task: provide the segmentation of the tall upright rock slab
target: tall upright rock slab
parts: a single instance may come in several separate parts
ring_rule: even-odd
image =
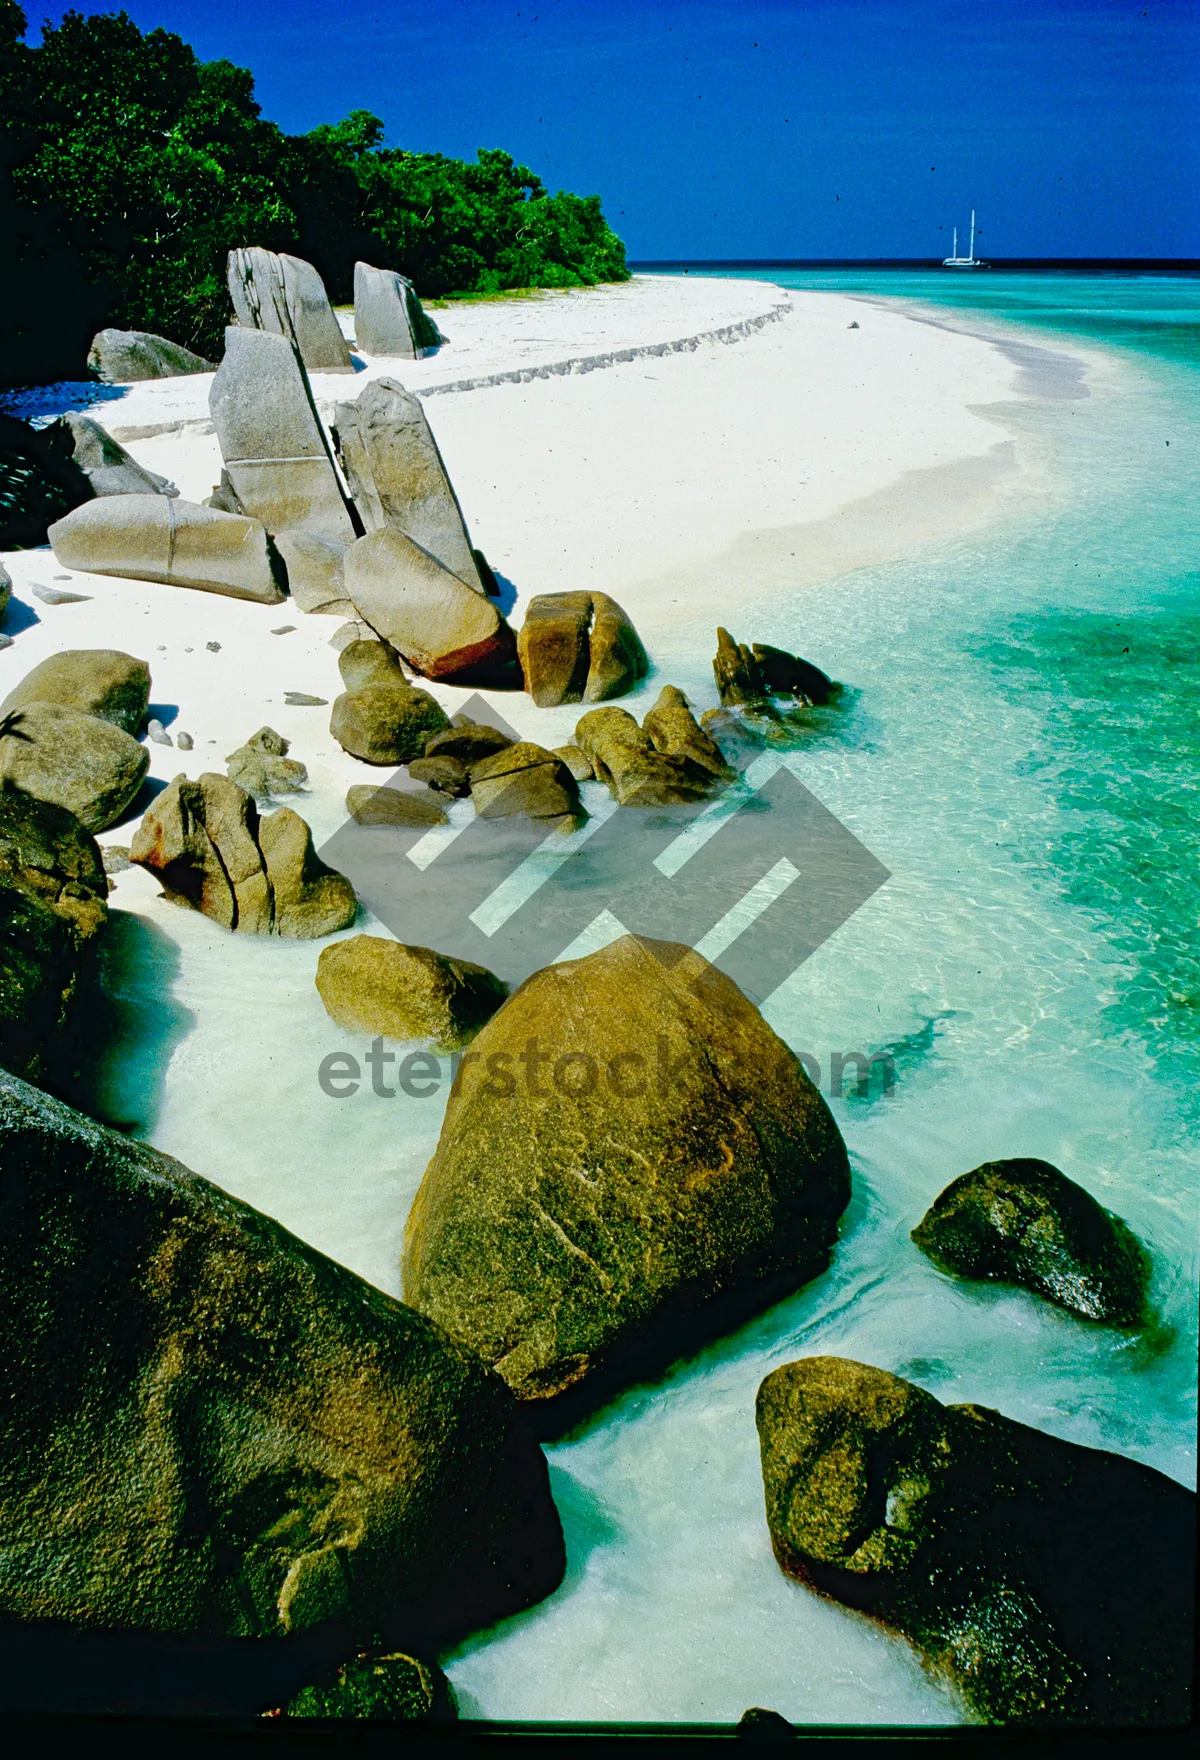
[[[420,401],[395,379],[383,378],[370,382],[355,401],[337,404],[333,430],[342,466],[368,532],[387,527],[403,532],[463,583],[482,594],[486,589],[460,506]]]
[[[68,1619],[80,1626],[269,1638],[337,1624],[359,1638],[436,1643],[527,1607],[555,1588],[563,1569],[562,1537],[543,1459],[502,1384],[425,1320],[170,1158],[101,1126],[0,1072],[0,1521],[0,1614],[31,1621]]]
[[[354,284],[355,338],[358,348],[368,355],[401,358],[419,358],[426,350],[435,348],[445,339],[425,312],[411,282],[397,272],[379,269],[360,261],[355,264]]]
[[[239,325],[284,337],[295,347],[307,370],[350,373],[355,371],[347,345],[328,298],[323,281],[314,267],[303,259],[252,247],[230,251],[227,266],[228,287]]]
[[[302,363],[292,344],[281,335],[233,326],[226,331],[226,353],[210,390],[210,408],[224,463],[224,484],[214,499],[258,519],[272,536],[296,532],[320,541],[337,564],[343,547],[358,535],[354,514],[343,491]]]

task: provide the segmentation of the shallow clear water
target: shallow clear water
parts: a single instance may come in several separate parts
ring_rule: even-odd
[[[856,1190],[833,1266],[823,1278],[652,1388],[638,1388],[549,1453],[572,1558],[567,1584],[543,1606],[464,1646],[449,1662],[465,1710],[496,1717],[726,1720],[759,1703],[800,1721],[936,1723],[961,1719],[961,1707],[922,1672],[906,1645],[781,1578],[767,1544],[753,1415],[755,1389],[768,1369],[803,1353],[845,1354],[903,1373],[946,1400],[975,1400],[1076,1442],[1118,1450],[1194,1484],[1199,1182],[1195,1145],[1200,1005],[1196,891],[1197,655],[1196,385],[1200,279],[1008,276],[981,278],[803,273],[772,280],[921,302],[922,315],[1061,351],[1070,337],[1116,350],[1086,397],[1053,395],[1007,411],[1044,466],[1035,497],[983,534],[740,614],[739,634],[801,651],[852,687],[850,700],[790,762],[796,774],[887,865],[892,877],[765,1005],[775,1029],[820,1062],[827,1092],[831,1051],[892,1049],[897,1076],[891,1097],[831,1100],[852,1153]],[[1081,1323],[1022,1293],[956,1283],[936,1273],[907,1233],[947,1180],[990,1157],[1021,1154],[1049,1158],[1131,1224],[1152,1251],[1159,1327],[1137,1338]],[[708,688],[708,626],[680,634],[681,684]]]

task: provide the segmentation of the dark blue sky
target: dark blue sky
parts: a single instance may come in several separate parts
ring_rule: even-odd
[[[144,29],[157,25],[180,32],[204,58],[226,57],[253,69],[264,114],[295,132],[363,107],[384,118],[389,144],[471,157],[478,146],[503,146],[553,187],[598,193],[632,257],[856,257],[941,255],[977,207],[981,252],[998,256],[1200,256],[1200,0],[675,0],[238,0],[127,0],[126,10]],[[68,10],[24,0],[33,21]],[[85,12],[117,9],[81,1]]]

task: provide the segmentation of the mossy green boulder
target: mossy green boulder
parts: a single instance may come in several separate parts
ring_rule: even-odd
[[[1025,1724],[1182,1724],[1189,1718],[1193,1667],[1195,1495],[1183,1486],[1137,1461],[1060,1440],[975,1404],[945,1406],[917,1386],[885,1371],[839,1357],[812,1357],[782,1366],[758,1390],[757,1413],[768,1524],[777,1561],[790,1576],[903,1634],[984,1722]]]
[[[305,1687],[277,1712],[268,1715],[333,1719],[410,1720],[452,1720],[458,1713],[450,1684],[438,1665],[401,1653],[384,1654],[367,1652],[350,1660],[325,1679]]]
[[[733,983],[687,947],[626,936],[587,958],[553,965],[531,976],[486,1025],[461,1060],[438,1146],[410,1212],[403,1257],[404,1298],[499,1372],[545,1426],[756,1309],[825,1269],[850,1189],[846,1150],[827,1107],[797,1060]]]
[[[418,1315],[170,1158],[102,1127],[7,1074],[0,1077],[0,1616],[118,1629],[266,1638],[333,1625],[361,1644],[427,1649],[535,1603],[559,1583],[565,1555],[545,1462],[502,1382]]]
[[[381,937],[360,934],[332,943],[321,951],[315,982],[328,1015],[347,1030],[404,1041],[429,1039],[438,1050],[452,1050],[465,1045],[502,1004],[508,988],[495,974],[472,962],[454,959],[425,947],[407,945]]]
[[[40,662],[10,691],[0,706],[0,715],[35,702],[49,702],[95,715],[135,737],[140,731],[147,712],[151,680],[148,663],[117,650],[87,649],[61,651]]]
[[[1148,1256],[1126,1225],[1047,1161],[1016,1158],[985,1163],[950,1183],[939,1195],[910,1237],[942,1270],[967,1278],[999,1281],[1019,1285],[1085,1318],[1117,1325],[1133,1325],[1144,1319],[1149,1271]]]

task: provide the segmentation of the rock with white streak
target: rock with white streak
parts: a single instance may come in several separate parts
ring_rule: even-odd
[[[229,252],[226,279],[239,326],[281,336],[293,344],[308,370],[349,373],[355,371],[349,350],[328,298],[323,281],[314,267],[303,259],[254,247]]]
[[[279,603],[284,596],[275,578],[266,532],[260,521],[159,494],[108,495],[80,506],[48,528],[56,559],[70,569],[200,589],[267,604]]]
[[[224,464],[223,482],[213,501],[258,519],[272,536],[297,529],[335,545],[348,543],[357,535],[358,527],[339,480],[303,365],[291,344],[282,336],[234,326],[226,331],[226,354],[210,390],[210,409]]]

